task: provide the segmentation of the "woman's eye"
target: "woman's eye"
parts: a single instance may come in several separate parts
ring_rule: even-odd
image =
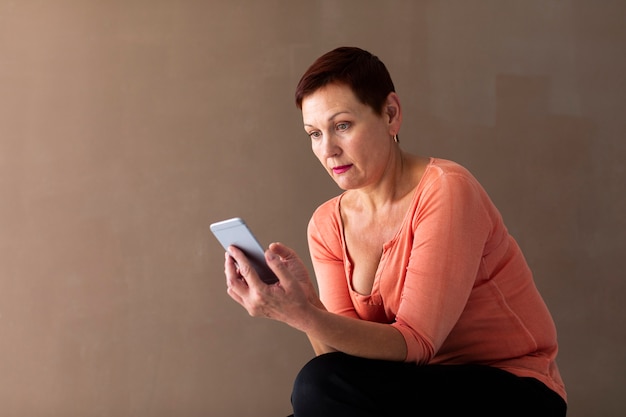
[[[341,122],[336,125],[336,129],[340,131],[344,131],[348,129],[350,127],[350,123],[346,122]]]
[[[318,131],[313,131],[308,133],[311,139],[316,139],[320,137],[321,137],[321,133]]]

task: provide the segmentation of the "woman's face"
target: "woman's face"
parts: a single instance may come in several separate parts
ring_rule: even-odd
[[[394,145],[393,137],[399,129],[399,105],[390,110],[389,106],[397,105],[397,96],[393,92],[389,96],[382,115],[376,114],[372,108],[360,102],[349,87],[341,84],[328,84],[303,99],[302,106],[304,129],[310,137],[313,152],[339,187],[345,190],[375,187],[390,167]]]

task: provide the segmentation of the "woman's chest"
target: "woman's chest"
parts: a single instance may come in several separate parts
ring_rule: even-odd
[[[384,260],[385,248],[392,243],[399,231],[402,225],[403,216],[394,217],[386,217],[384,222],[379,221],[375,223],[369,222],[364,222],[359,225],[355,225],[345,230],[346,251],[349,257],[351,266],[351,273],[350,280],[353,290],[360,294],[364,295],[371,294],[376,280],[379,275],[382,271],[381,267]]]

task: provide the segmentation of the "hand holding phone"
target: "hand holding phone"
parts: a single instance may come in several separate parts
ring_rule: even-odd
[[[210,229],[225,250],[228,251],[229,246],[235,246],[243,251],[262,281],[268,284],[278,283],[278,279],[266,262],[263,248],[242,218],[237,217],[233,218],[210,224]]]

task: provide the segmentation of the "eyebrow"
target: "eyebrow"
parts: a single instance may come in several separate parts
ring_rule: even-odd
[[[338,116],[345,113],[351,113],[348,111],[340,111],[330,116],[327,120],[327,121],[331,121],[337,117]],[[305,123],[304,126],[307,127],[313,127],[315,126]]]

